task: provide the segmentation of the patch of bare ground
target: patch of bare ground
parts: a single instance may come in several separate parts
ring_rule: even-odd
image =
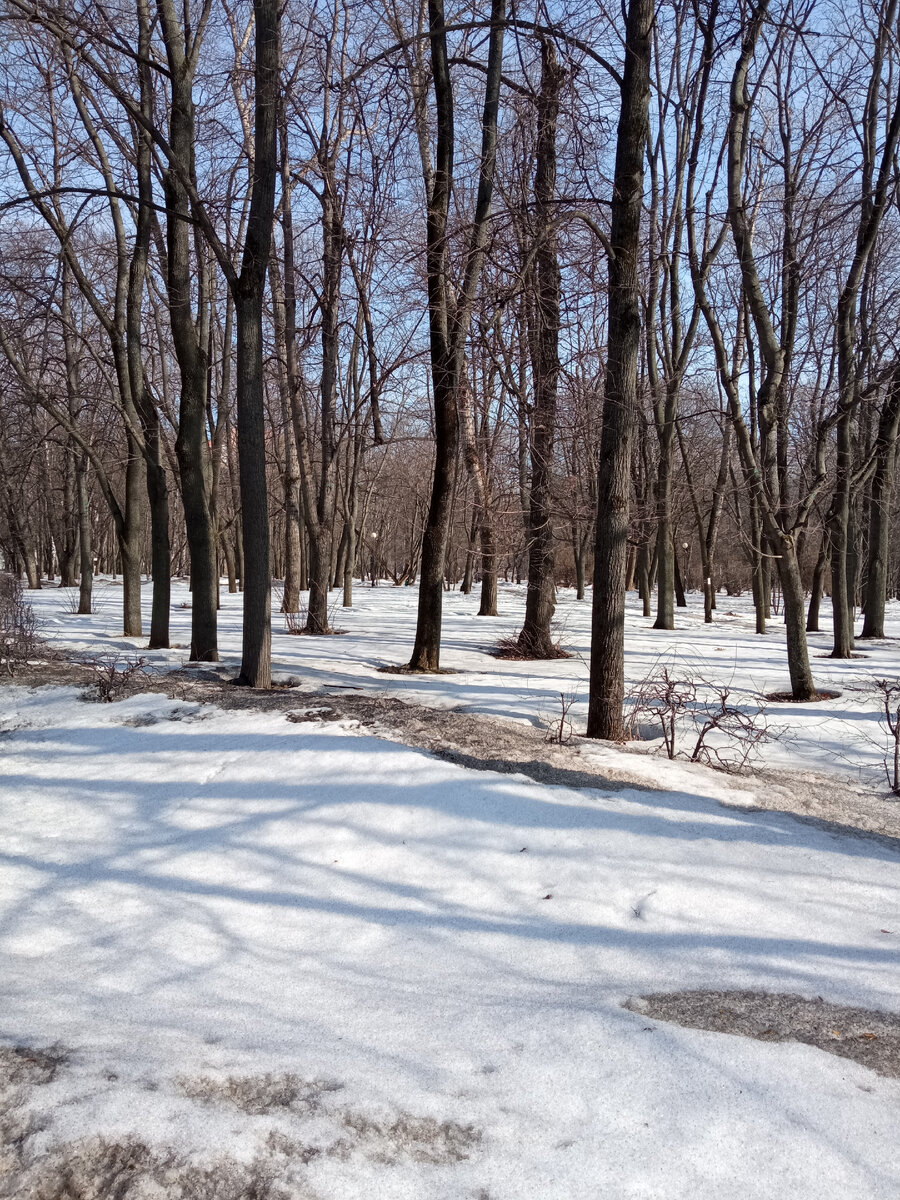
[[[883,791],[842,779],[838,776],[806,771],[793,771],[758,768],[743,778],[744,785],[753,790],[756,808],[763,811],[788,812],[804,821],[832,832],[853,836],[874,837],[900,852],[900,801]]]
[[[661,993],[629,998],[624,1007],[643,1016],[692,1028],[737,1035],[772,1042],[799,1042],[854,1061],[883,1076],[900,1079],[900,1016],[893,1013],[833,1004],[820,997],[810,999],[796,994],[711,990]]]
[[[20,1045],[10,1046],[0,1046],[0,1090],[4,1091],[10,1087],[25,1085],[33,1086],[50,1083],[54,1080],[60,1068],[67,1063],[69,1056],[68,1052],[60,1046],[53,1046],[43,1049]]]
[[[219,1080],[210,1076],[182,1077],[175,1081],[180,1091],[190,1098],[205,1103],[232,1106],[250,1116],[292,1114],[301,1119],[319,1114],[327,1118],[342,1131],[337,1137],[317,1145],[309,1144],[282,1130],[272,1130],[267,1137],[267,1148],[288,1158],[308,1162],[319,1156],[347,1159],[356,1151],[376,1162],[391,1164],[404,1158],[417,1162],[438,1164],[462,1161],[482,1139],[481,1131],[474,1126],[451,1120],[439,1121],[429,1116],[417,1116],[404,1111],[382,1118],[331,1102],[334,1093],[342,1091],[344,1084],[329,1080],[304,1080],[299,1075],[266,1073],[247,1076],[229,1076]],[[298,1132],[303,1126],[297,1121]]]
[[[179,1088],[189,1098],[210,1103],[227,1103],[249,1115],[260,1115],[279,1110],[312,1112],[320,1107],[323,1096],[342,1089],[342,1083],[328,1080],[305,1080],[293,1073],[278,1074],[267,1073],[253,1076],[230,1076],[220,1080],[209,1076],[181,1077],[176,1081]]]
[[[53,1081],[69,1057],[58,1049],[0,1048],[0,1200],[217,1200],[314,1200],[305,1169],[317,1158],[347,1161],[357,1155],[382,1166],[408,1162],[445,1166],[465,1160],[483,1141],[482,1131],[471,1124],[396,1110],[388,1115],[367,1112],[334,1102],[343,1085],[330,1080],[305,1079],[295,1073],[266,1073],[218,1078],[205,1075],[176,1078],[174,1084],[180,1094],[200,1104],[232,1109],[252,1119],[268,1119],[276,1125],[248,1125],[247,1132],[260,1147],[250,1161],[220,1154],[211,1156],[201,1147],[178,1148],[149,1142],[136,1135],[112,1138],[95,1133],[61,1143],[53,1141],[52,1111],[41,1095],[41,1086]]]
[[[403,1112],[388,1120],[378,1120],[354,1110],[344,1110],[340,1115],[354,1142],[376,1162],[391,1164],[405,1158],[415,1162],[436,1165],[466,1161],[471,1150],[481,1142],[482,1134],[476,1127],[448,1120],[438,1121],[430,1117],[419,1117]]]
[[[90,1137],[66,1144],[30,1163],[12,1182],[14,1190],[3,1191],[0,1183],[0,1196],[28,1198],[32,1200],[200,1200],[313,1200],[313,1193],[302,1186],[292,1185],[289,1191],[277,1180],[278,1166],[262,1154],[248,1164],[224,1156],[207,1163],[193,1162],[169,1148],[154,1148],[137,1139],[109,1140],[99,1137]]]
[[[788,691],[765,693],[765,699],[771,702],[789,704],[800,704],[817,703],[839,698],[841,694],[838,690],[821,689],[812,696],[802,701],[795,700],[793,693]]]
[[[0,1046],[0,1197],[24,1196],[32,1193],[18,1190],[18,1182],[27,1159],[29,1141],[43,1129],[43,1122],[27,1103],[33,1090],[52,1082],[60,1069],[68,1060],[68,1053],[58,1046],[41,1049],[22,1045],[10,1046]]]

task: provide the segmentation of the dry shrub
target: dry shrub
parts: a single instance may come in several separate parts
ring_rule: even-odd
[[[13,676],[18,669],[27,665],[30,658],[34,657],[38,650],[39,640],[36,634],[36,623],[31,605],[26,601],[20,580],[11,572],[0,572],[0,669]]]
[[[895,795],[900,796],[900,681],[883,679],[874,682],[874,692],[880,704],[879,724],[886,736],[886,744],[883,761],[886,778],[891,791]]]
[[[773,739],[775,734],[768,724],[764,706],[751,711],[731,703],[729,685],[702,682],[703,694],[694,681],[673,676],[667,667],[660,672],[649,676],[642,681],[633,700],[626,727],[629,740],[645,736],[647,728],[658,727],[667,756],[671,761],[680,756],[729,773],[740,773],[756,755],[760,746]],[[683,736],[694,742],[690,752],[679,748]],[[721,735],[718,742],[709,738],[715,734]]]
[[[539,661],[569,659],[575,656],[562,648],[560,642],[553,643],[549,653],[537,653],[525,646],[521,645],[516,636],[501,637],[489,652],[493,657],[504,660],[519,661]]]
[[[142,656],[120,653],[111,653],[91,658],[83,659],[82,663],[94,676],[92,688],[84,697],[94,699],[102,703],[109,703],[126,698],[135,690],[135,686],[146,674],[147,659]]]

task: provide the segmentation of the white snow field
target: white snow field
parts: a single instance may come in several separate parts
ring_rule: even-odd
[[[764,1042],[665,1024],[621,1007],[633,995],[690,988],[757,988],[900,1012],[900,855],[886,839],[842,836],[785,815],[721,807],[719,775],[643,757],[657,788],[573,789],[460,767],[336,722],[289,723],[282,712],[226,711],[149,693],[110,705],[82,702],[77,688],[2,687],[0,705],[0,1047],[54,1048],[64,1059],[52,1078],[19,1096],[35,1123],[22,1151],[26,1167],[53,1153],[73,1162],[92,1138],[141,1143],[192,1162],[262,1162],[274,1175],[272,1196],[312,1200],[895,1200],[900,1194],[900,1082],[804,1044]],[[345,638],[274,638],[276,664],[308,685],[362,686],[534,721],[553,708],[555,692],[585,686],[584,662],[498,663],[479,650],[521,620],[521,591],[505,588],[500,620],[477,621],[475,597],[447,596],[445,665],[462,673],[429,679],[376,675],[373,666],[409,658],[416,592],[383,587],[356,590],[358,608],[335,614]],[[746,605],[707,630],[694,610],[675,634],[652,634],[631,614],[629,676],[643,676],[663,648],[754,693],[786,684],[781,631],[754,640]],[[795,741],[778,752],[821,771],[858,751],[878,763],[859,728],[877,727],[870,704],[846,695],[789,718]],[[119,595],[111,585],[94,617],[67,616],[59,592],[30,593],[47,634],[82,649],[140,646],[116,633]],[[820,684],[836,687],[896,670],[895,645],[883,644],[852,663],[817,662]],[[586,654],[587,606],[563,598],[564,642]],[[223,657],[236,662],[240,598],[223,595]],[[38,1195],[26,1172],[4,1175],[0,1155],[0,1195]],[[186,644],[186,611],[175,608],[176,640]],[[176,665],[185,651],[147,656]]]

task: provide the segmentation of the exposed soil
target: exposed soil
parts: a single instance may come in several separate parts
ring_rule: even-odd
[[[188,1150],[147,1142],[135,1135],[111,1139],[95,1134],[59,1144],[52,1138],[52,1123],[40,1090],[68,1065],[70,1056],[59,1048],[0,1047],[0,1200],[209,1200],[315,1200],[303,1170],[316,1158],[361,1159],[381,1165],[408,1162],[441,1165],[462,1162],[477,1152],[484,1135],[476,1125],[398,1111],[371,1114],[334,1101],[344,1084],[331,1080],[306,1080],[293,1073],[216,1077],[204,1075],[174,1079],[176,1091],[199,1105],[230,1108],[255,1119],[267,1118],[280,1123],[267,1130],[256,1126],[264,1140],[251,1161],[242,1161],[200,1146]]]
[[[793,1041],[814,1046],[829,1053],[850,1059],[883,1076],[900,1079],[900,1015],[888,1012],[843,1006],[827,1002],[821,997],[810,999],[798,995],[747,991],[683,991],[630,998],[623,1007],[647,1017],[687,1027],[775,1042]]]
[[[838,691],[834,690],[821,690],[808,699],[800,701],[795,700],[792,692],[774,692],[765,694],[765,699],[771,702],[788,704],[793,703],[816,703],[838,698],[842,694]]]

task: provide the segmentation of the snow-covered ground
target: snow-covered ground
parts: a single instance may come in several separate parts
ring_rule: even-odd
[[[55,1075],[20,1098],[40,1119],[24,1150],[32,1162],[58,1145],[72,1162],[80,1139],[134,1140],[187,1157],[263,1161],[296,1200],[784,1200],[894,1200],[900,1193],[900,1082],[800,1043],[772,1044],[661,1023],[621,1007],[634,994],[690,988],[754,988],[900,1011],[900,856],[883,841],[839,836],[779,814],[724,809],[716,801],[716,776],[653,759],[659,789],[577,790],[459,767],[404,746],[366,736],[346,722],[289,723],[282,712],[225,711],[152,694],[109,705],[81,702],[76,688],[11,688],[0,688],[0,1047],[57,1045],[68,1056]],[[446,596],[445,664],[461,673],[426,680],[375,674],[374,666],[408,659],[415,611],[414,591],[358,588],[356,609],[335,616],[348,635],[322,640],[275,636],[276,664],[307,684],[371,688],[536,722],[553,711],[556,691],[584,690],[585,663],[524,664],[493,661],[483,649],[521,620],[521,591],[504,588],[501,619],[477,620],[473,598]],[[755,640],[745,605],[708,630],[693,610],[674,634],[651,633],[638,615],[629,622],[629,677],[643,677],[663,653],[729,678],[748,695],[785,684],[781,633]],[[822,770],[837,745],[844,758],[871,714],[846,695],[792,719],[792,754]],[[65,616],[58,593],[31,594],[45,628],[68,646],[122,648],[117,588],[107,587],[95,617]],[[895,671],[888,645],[853,663],[816,662],[823,687]],[[563,642],[586,656],[587,607],[562,596]],[[237,660],[240,598],[223,595],[222,640],[226,660]],[[175,608],[175,640],[186,645],[188,611]],[[183,650],[150,658],[178,664]]]
[[[407,663],[414,641],[417,589],[355,585],[353,609],[343,610],[337,590],[331,620],[344,636],[320,639],[287,635],[276,597],[273,620],[273,669],[298,677],[305,687],[355,688],[544,725],[559,717],[561,692],[575,700],[571,714],[576,730],[585,728],[591,602],[577,602],[572,589],[560,589],[555,621],[562,643],[575,657],[551,662],[498,661],[489,652],[499,638],[519,632],[524,614],[524,586],[500,585],[499,618],[477,618],[478,597],[445,592],[441,665],[457,674],[410,677],[379,673],[378,667]],[[900,602],[889,602],[885,641],[858,643],[859,659],[831,660],[830,605],[824,600],[820,633],[808,635],[815,676],[819,687],[841,693],[837,698],[809,705],[769,705],[768,720],[780,735],[763,749],[761,762],[783,768],[831,772],[884,791],[884,735],[878,724],[878,701],[869,693],[874,679],[900,677]],[[783,625],[775,615],[765,636],[755,635],[751,596],[719,597],[714,625],[704,625],[702,596],[689,595],[687,610],[677,610],[675,631],[655,631],[632,593],[628,599],[626,633],[626,681],[632,693],[643,679],[668,666],[676,676],[731,686],[731,701],[755,710],[764,694],[789,690]],[[101,581],[97,589],[99,612],[84,618],[64,612],[69,594],[53,588],[28,593],[45,635],[62,645],[92,653],[115,650],[145,653],[151,663],[174,666],[185,662],[190,641],[190,594],[181,580],[173,586],[172,641],[180,648],[164,652],[141,651],[145,641],[122,638],[121,587]],[[221,657],[237,669],[240,659],[242,597],[222,591],[219,627]],[[149,624],[150,584],[144,586],[145,626]]]

